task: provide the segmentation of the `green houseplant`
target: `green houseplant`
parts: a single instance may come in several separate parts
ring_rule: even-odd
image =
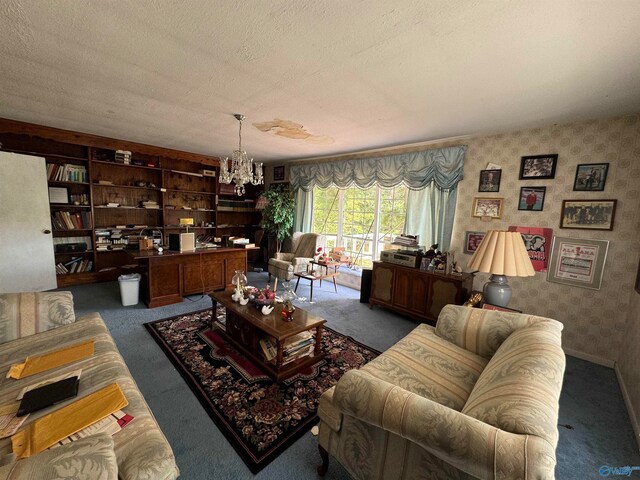
[[[277,252],[281,251],[283,241],[293,234],[293,229],[295,206],[295,200],[293,192],[288,185],[279,184],[273,186],[263,194],[267,201],[267,204],[262,212],[263,216],[261,225],[268,235],[276,239]]]

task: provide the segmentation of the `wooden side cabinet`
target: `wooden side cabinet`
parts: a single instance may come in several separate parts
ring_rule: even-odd
[[[369,300],[370,306],[379,305],[417,319],[434,323],[443,307],[451,303],[460,305],[466,300],[473,287],[473,278],[472,274],[448,275],[427,272],[414,268],[405,267],[385,262],[373,262],[371,298]]]

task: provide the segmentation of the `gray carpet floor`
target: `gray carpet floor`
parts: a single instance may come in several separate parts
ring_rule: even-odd
[[[99,311],[106,322],[132,374],[173,449],[183,480],[224,479],[246,479],[254,477],[201,406],[182,378],[142,325],[147,322],[212,307],[209,297],[193,296],[178,304],[149,310],[141,303],[132,307],[122,307],[118,282],[69,287],[74,295],[76,315]],[[577,479],[600,478],[599,469],[602,465],[617,466],[640,465],[638,449],[614,371],[573,357],[567,357],[567,367],[560,403],[560,439],[557,454],[556,479]],[[416,327],[416,322],[379,308],[370,310],[366,304],[359,303],[359,292],[339,285],[337,295],[331,283],[324,282],[322,288],[314,288],[314,303],[300,305],[328,320],[326,325],[382,352]],[[309,432],[299,440],[257,475],[256,479],[316,478],[315,468],[319,462],[316,439]],[[348,473],[335,461],[331,461],[326,479],[350,479]],[[266,284],[267,273],[248,273],[249,283],[261,287]],[[309,288],[301,282],[298,295],[309,295]]]

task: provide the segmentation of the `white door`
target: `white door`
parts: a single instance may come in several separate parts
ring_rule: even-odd
[[[1,152],[0,154],[0,293],[28,291],[40,291],[52,289],[57,287],[49,205],[45,158]]]

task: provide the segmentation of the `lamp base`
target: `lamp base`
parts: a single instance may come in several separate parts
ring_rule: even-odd
[[[493,274],[485,285],[483,290],[485,302],[498,306],[507,307],[512,295],[512,290],[507,280],[507,277],[503,275],[497,275]]]

